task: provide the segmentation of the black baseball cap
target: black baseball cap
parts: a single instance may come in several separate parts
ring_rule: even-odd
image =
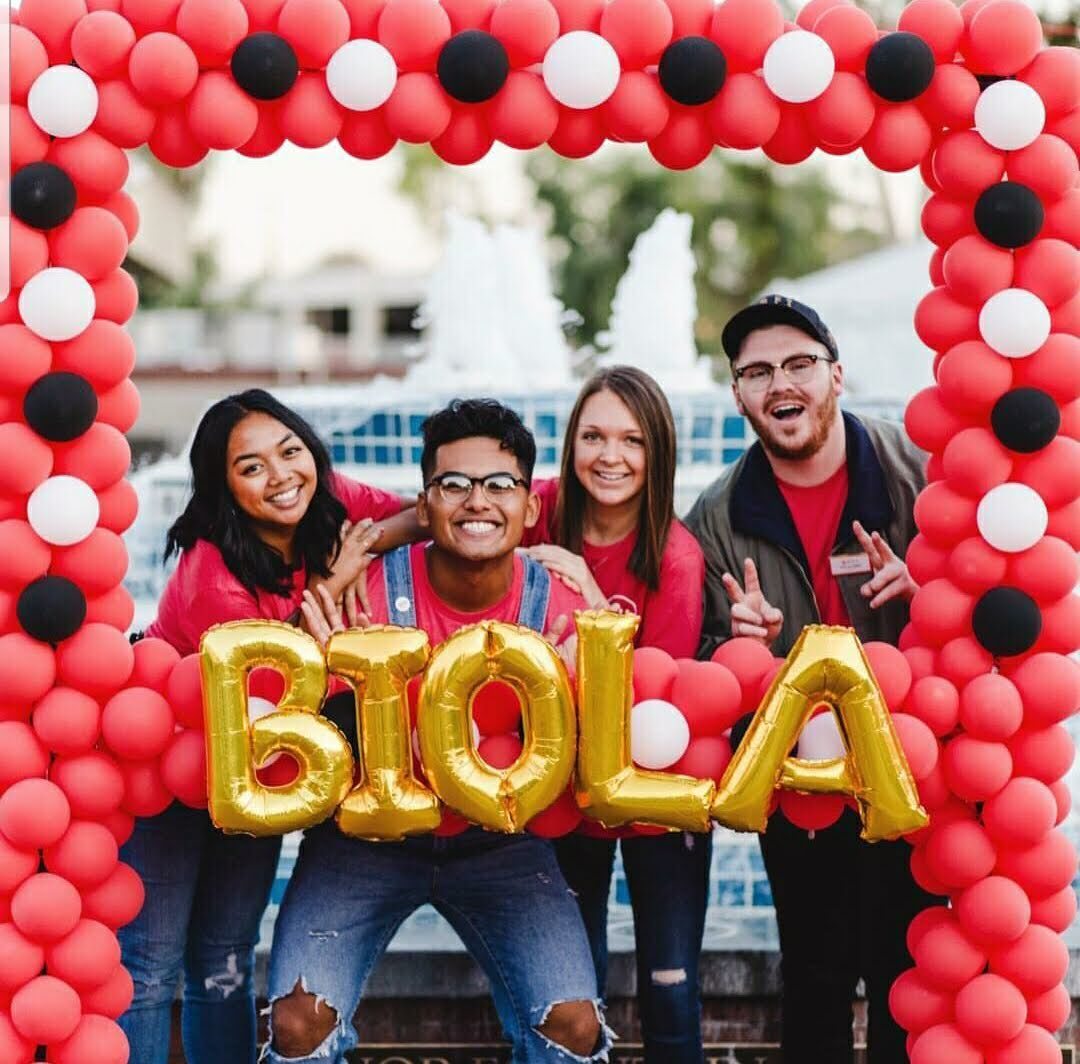
[[[746,337],[758,329],[774,325],[786,324],[802,331],[825,346],[834,360],[839,358],[836,342],[831,332],[817,313],[810,307],[789,297],[773,294],[769,294],[736,313],[725,326],[722,333],[722,345],[730,361],[734,362]]]

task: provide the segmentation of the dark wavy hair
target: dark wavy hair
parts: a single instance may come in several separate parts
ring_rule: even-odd
[[[436,452],[440,446],[466,438],[483,437],[497,440],[502,449],[511,453],[517,459],[524,481],[531,483],[536,457],[536,445],[532,434],[515,411],[494,399],[488,398],[464,399],[453,399],[445,408],[430,415],[422,425],[423,447],[421,458],[421,468],[424,484],[428,483],[436,465]]]
[[[570,415],[565,432],[554,526],[556,543],[581,554],[586,492],[574,469],[574,446],[585,402],[600,391],[610,391],[625,404],[641,427],[645,456],[645,483],[641,500],[638,536],[629,561],[630,571],[654,591],[658,588],[663,554],[674,517],[674,484],[676,468],[676,431],[671,408],[661,388],[651,376],[636,367],[616,365],[596,371],[584,384]]]
[[[316,491],[296,530],[295,561],[309,572],[326,577],[338,549],[340,529],[347,513],[344,505],[332,491],[330,455],[310,424],[263,389],[250,389],[218,401],[202,416],[191,447],[192,495],[186,507],[168,531],[164,557],[189,549],[201,538],[217,546],[229,571],[253,594],[259,589],[278,595],[289,594],[293,570],[280,553],[267,545],[254,533],[249,519],[236,503],[226,482],[226,460],[230,435],[235,426],[250,413],[263,413],[277,420],[299,438],[313,455],[317,476]]]

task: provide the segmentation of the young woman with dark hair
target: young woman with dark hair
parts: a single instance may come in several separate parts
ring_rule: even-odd
[[[226,621],[262,619],[298,624],[304,589],[321,583],[355,615],[352,589],[366,568],[372,547],[389,548],[415,538],[414,517],[397,496],[332,473],[328,452],[305,420],[264,391],[252,389],[216,402],[201,419],[191,447],[192,497],[168,532],[166,556],[180,551],[180,560],[162,595],[157,617],[144,634],[165,639],[183,655],[196,652],[205,629]],[[120,1022],[131,1044],[131,1059],[142,1064],[165,1064],[169,1056],[171,1007],[180,971],[184,974],[182,1033],[188,1064],[255,1064],[256,1028],[252,979],[254,947],[275,874],[282,839],[226,835],[214,827],[207,813],[176,803],[158,816],[139,821],[121,856],[142,875],[147,898],[139,917],[120,931],[123,960],[136,986],[132,1004]]]
[[[584,385],[568,420],[559,478],[533,483],[542,503],[541,517],[530,536],[530,554],[582,593],[592,607],[612,606],[641,616],[636,645],[657,647],[677,658],[694,658],[700,637],[703,608],[704,562],[701,549],[674,514],[676,432],[669,404],[654,379],[634,367],[616,366],[597,371]],[[702,1050],[697,974],[708,894],[711,835],[670,833],[620,839],[634,915],[640,1013],[647,1064],[701,1064]],[[607,965],[607,909],[617,834],[595,826],[556,841],[563,874],[576,894],[590,940],[599,986],[603,991]]]

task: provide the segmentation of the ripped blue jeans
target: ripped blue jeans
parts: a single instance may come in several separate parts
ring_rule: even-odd
[[[171,1009],[181,971],[185,977],[181,1029],[188,1064],[254,1064],[257,1047],[256,1021],[252,975],[254,949],[274,879],[282,839],[226,835],[212,825],[206,810],[195,810],[176,802],[158,816],[138,820],[132,836],[121,850],[121,858],[137,870],[145,883],[146,901],[136,919],[119,931],[123,962],[131,973],[135,989],[133,1003],[119,1021],[131,1045],[131,1061],[140,1064],[166,1064],[169,1058]]]
[[[598,1000],[593,966],[581,918],[548,842],[533,836],[505,836],[473,829],[453,838],[415,837],[396,843],[377,843],[348,838],[329,822],[307,832],[275,926],[269,989],[270,1005],[299,987],[336,1012],[337,1022],[329,1036],[305,1057],[281,1056],[270,1042],[262,1058],[270,1064],[344,1064],[346,1052],[359,1043],[352,1021],[365,982],[399,926],[416,909],[429,902],[449,921],[489,978],[504,1033],[513,1046],[513,1064],[567,1064],[572,1061],[607,1060],[612,1034],[601,1024],[601,1039],[592,1055],[578,1056],[549,1041],[538,1029],[556,1003]]]

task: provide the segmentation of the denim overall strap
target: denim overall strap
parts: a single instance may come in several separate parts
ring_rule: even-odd
[[[545,625],[550,595],[550,575],[543,565],[526,555],[520,556],[525,566],[523,588],[517,623],[544,634]]]
[[[417,622],[413,581],[409,545],[405,545],[383,555],[383,572],[387,607],[388,623],[406,627],[416,627]]]

